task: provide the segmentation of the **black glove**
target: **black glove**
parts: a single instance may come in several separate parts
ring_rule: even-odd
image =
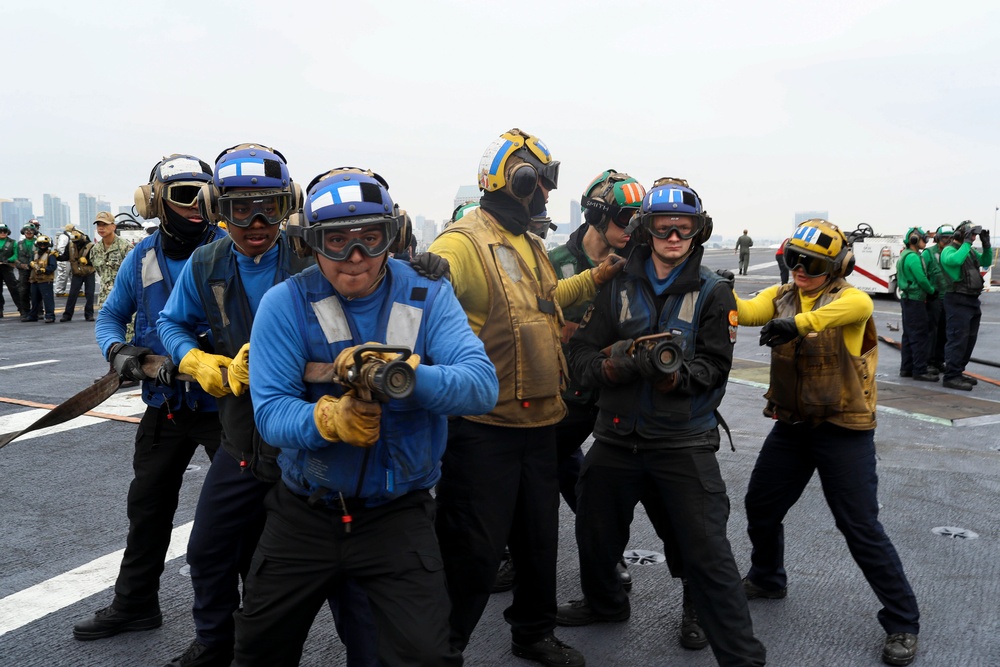
[[[174,383],[178,368],[171,358],[167,357],[163,364],[160,366],[155,379],[155,384],[158,386],[168,386]]]
[[[612,384],[625,384],[639,379],[641,374],[638,362],[630,352],[633,345],[633,339],[625,339],[617,342],[603,351],[607,355],[602,364],[602,371],[605,378]]]
[[[979,234],[978,236],[981,243],[984,248],[990,247],[990,235],[988,230],[984,228]]]
[[[130,345],[123,343],[116,343],[109,350],[108,360],[114,369],[123,380],[143,381],[149,379],[143,372],[141,366],[142,357],[153,352],[149,348]]]
[[[799,336],[794,317],[786,317],[773,319],[766,323],[761,330],[759,345],[766,345],[773,347],[793,341]]]
[[[726,269],[717,269],[716,272],[725,281],[729,283],[730,287],[734,286],[735,279],[735,275],[730,271]]]
[[[432,252],[427,252],[414,255],[410,261],[411,267],[420,275],[433,280],[437,280],[443,277],[451,279],[450,270],[450,266],[448,260]]]

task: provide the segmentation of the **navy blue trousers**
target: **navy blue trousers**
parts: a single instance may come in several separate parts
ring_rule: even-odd
[[[96,278],[94,273],[85,276],[77,275],[72,276],[63,315],[63,319],[68,320],[73,316],[80,288],[84,287],[85,301],[84,313],[86,318],[94,318],[94,298]]]
[[[257,479],[227,451],[222,451],[214,458],[203,485],[186,554],[195,595],[193,610],[198,642],[211,647],[232,647],[235,634],[233,616],[242,603],[239,588],[240,579],[245,582],[251,559],[264,526],[264,499],[274,485]],[[347,664],[353,667],[373,667],[376,663],[376,637],[374,620],[363,590],[352,580],[346,580],[330,597],[329,602],[338,631],[347,649]]]
[[[443,555],[452,610],[450,618],[452,646],[463,651],[488,602],[505,543],[509,547],[516,569],[512,604],[503,612],[516,642],[527,644],[538,642],[555,628],[559,497],[557,477],[555,426],[517,428],[475,423],[462,418],[449,421],[448,445],[442,460],[442,476],[437,487],[437,533]]]
[[[217,412],[194,412],[185,407],[175,411],[168,421],[166,408],[147,407],[136,432],[133,462],[134,477],[130,485],[127,498],[129,528],[124,556],[115,586],[115,596],[112,606],[118,610],[133,613],[151,613],[159,610],[158,594],[161,575],[173,528],[173,520],[185,471],[199,445],[203,446],[210,459],[214,458],[219,447],[221,428]]]
[[[609,616],[630,606],[628,599],[614,567],[627,545],[636,505],[642,501],[659,537],[676,544],[693,603],[719,665],[726,667],[765,665],[766,649],[754,636],[751,619],[727,532],[730,503],[715,454],[720,443],[717,429],[690,438],[690,446],[638,451],[596,440],[587,454],[580,480],[576,529],[583,593],[593,610]],[[670,570],[675,575],[679,561],[674,558]]]
[[[898,554],[878,519],[877,478],[873,430],[853,431],[827,423],[814,427],[777,422],[765,440],[751,476],[745,501],[749,536],[752,544],[751,567],[747,577],[754,583],[769,590],[786,587],[787,576],[784,566],[784,516],[799,498],[815,471],[819,472],[823,492],[837,527],[845,537],[849,550],[883,607],[878,613],[879,621],[887,633],[919,633],[919,612],[914,594],[906,577]]]
[[[441,555],[433,530],[434,501],[427,490],[414,491],[376,508],[363,507],[363,500],[350,499],[351,531],[346,533],[340,508],[311,506],[280,481],[265,499],[267,518],[248,576],[243,609],[236,613],[235,667],[292,667],[300,663],[302,648],[317,612],[348,578],[354,578],[367,594],[378,630],[378,661],[385,667],[428,665],[459,667],[463,656],[448,645],[448,602]]]
[[[946,340],[946,321],[944,309],[944,295],[939,296],[928,302],[928,326],[930,335],[929,356],[928,363],[939,370],[944,370],[944,352]]]
[[[981,317],[981,304],[977,296],[949,292],[945,297],[946,330],[945,359],[946,369],[944,375],[945,380],[957,379],[964,373],[977,341]]]
[[[44,282],[40,283],[30,283],[31,304],[28,318],[37,319],[44,311],[44,319],[48,321],[54,321],[54,297],[53,286],[51,282]]]
[[[914,375],[926,375],[929,356],[930,336],[928,312],[926,301],[905,299],[900,300],[903,330],[901,345],[901,360],[900,371],[910,372]]]

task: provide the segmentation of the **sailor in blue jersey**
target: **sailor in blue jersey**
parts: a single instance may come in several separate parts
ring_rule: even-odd
[[[252,563],[242,611],[236,614],[235,666],[297,665],[311,622],[328,594],[344,577],[355,577],[368,595],[379,631],[378,658],[383,667],[402,665],[462,665],[461,653],[449,645],[449,606],[440,551],[433,528],[434,504],[430,491],[439,478],[449,416],[490,411],[498,397],[498,379],[480,340],[473,333],[448,281],[421,277],[407,263],[389,258],[403,217],[388,195],[385,182],[374,173],[346,167],[318,176],[309,186],[303,212],[288,222],[289,238],[317,253],[317,264],[270,290],[263,298],[251,333],[250,387],[260,436],[280,449],[281,481],[266,499],[267,521]],[[356,346],[368,342],[404,346],[415,353],[406,361],[416,373],[412,395],[379,403],[337,383],[307,384],[304,380],[307,362],[331,362],[338,378],[353,370]]]
[[[157,324],[160,337],[174,361],[200,375],[206,389],[228,388],[233,394],[217,391],[224,452],[214,458],[203,484],[187,552],[194,595],[195,641],[166,667],[227,667],[231,663],[235,636],[232,614],[241,606],[240,579],[245,580],[251,558],[264,523],[264,497],[280,476],[270,448],[259,436],[253,423],[253,406],[247,384],[250,333],[260,301],[268,289],[316,262],[293,253],[279,225],[301,206],[301,191],[291,178],[283,155],[274,149],[242,143],[225,151],[216,159],[214,181],[200,190],[199,205],[206,218],[226,222],[230,236],[196,251],[178,279]],[[376,667],[375,627],[365,594],[355,582],[346,582],[329,600],[338,630],[347,647],[347,667]],[[198,349],[199,323],[209,321],[214,339],[214,355]],[[227,379],[222,379],[222,367],[228,370]]]
[[[147,379],[140,368],[143,356],[168,354],[157,334],[156,321],[179,274],[195,249],[223,233],[203,218],[195,202],[198,189],[213,176],[208,164],[190,155],[173,154],[154,165],[148,184],[138,187],[135,196],[137,212],[144,218],[160,218],[160,230],[140,242],[121,264],[115,286],[96,318],[96,339],[104,356],[124,380],[142,381],[142,397],[147,406],[136,433],[133,461],[134,474],[127,497],[129,528],[126,547],[111,605],[73,627],[75,639],[89,640],[112,636],[121,632],[153,629],[163,624],[157,595],[184,472],[199,444],[212,459],[219,446],[221,430],[215,399],[196,385],[173,381],[170,368],[165,368],[156,380]],[[135,340],[126,341],[126,329],[135,316]],[[208,322],[198,322],[198,333],[208,331]]]

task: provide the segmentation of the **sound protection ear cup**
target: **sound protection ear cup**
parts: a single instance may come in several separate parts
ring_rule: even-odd
[[[199,212],[204,220],[209,221],[214,221],[214,215],[212,211],[210,185],[208,182],[200,186],[197,198],[197,203]]]
[[[531,196],[535,191],[538,185],[538,173],[534,167],[527,163],[522,163],[517,165],[511,170],[507,179],[511,194],[518,199],[525,199]]]
[[[907,245],[911,245],[911,246],[918,243],[920,239],[920,237],[916,235],[912,235],[908,238],[907,243]]]
[[[713,233],[714,224],[712,218],[706,214],[704,217],[704,224],[699,239],[699,243],[703,245],[709,241]]]
[[[854,255],[852,251],[848,251],[846,259],[844,272],[842,277],[846,277],[852,273],[855,267],[855,259]]]
[[[398,214],[401,219],[399,229],[394,242],[389,250],[394,254],[404,252],[408,250],[412,242],[412,221],[409,215],[404,210]]]
[[[286,223],[286,236],[290,247],[296,255],[302,258],[306,258],[313,255],[313,250],[299,234],[303,229],[302,223],[303,221],[301,210],[290,215]]]
[[[157,217],[153,212],[152,191],[151,185],[147,184],[138,187],[135,191],[134,196],[134,204],[138,215],[145,219]]]
[[[301,187],[293,181],[290,181],[290,187],[292,195],[292,206],[293,210],[298,210],[304,207],[304,193]]]

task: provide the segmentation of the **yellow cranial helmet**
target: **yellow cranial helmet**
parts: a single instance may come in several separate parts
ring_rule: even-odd
[[[516,127],[501,136],[488,146],[480,162],[478,173],[479,189],[489,192],[504,190],[516,199],[524,200],[530,197],[536,189],[539,177],[546,188],[550,190],[556,189],[558,182],[559,162],[553,160],[547,147],[536,137],[526,133]]]
[[[843,277],[850,274],[854,267],[854,255],[845,235],[837,226],[823,219],[809,219],[800,224],[785,244],[784,259],[790,270],[801,266],[809,276],[814,277],[827,274],[833,277]]]

